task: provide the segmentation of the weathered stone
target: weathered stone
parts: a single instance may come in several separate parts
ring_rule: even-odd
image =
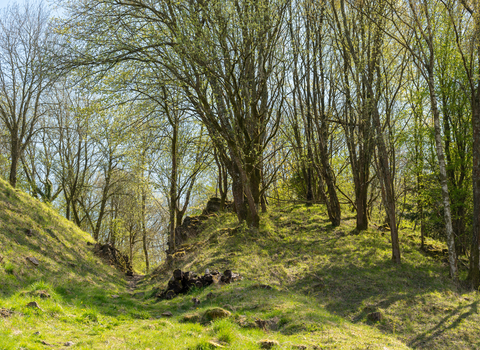
[[[184,315],[182,319],[183,322],[196,323],[200,322],[201,318],[198,314],[186,314],[188,315]]]
[[[276,346],[279,346],[279,342],[275,340],[263,339],[265,340],[261,340],[257,343],[259,343],[261,349],[271,349]]]
[[[31,301],[33,302],[28,303],[26,306],[30,308],[34,308],[42,310],[41,309],[39,305],[36,301]]]
[[[274,289],[269,285],[263,284],[256,284],[251,286],[252,289],[263,289],[270,290]]]
[[[221,308],[213,308],[206,311],[205,312],[203,316],[203,320],[206,321],[215,321],[213,320],[229,317],[231,316],[231,312]]]
[[[194,304],[194,306],[198,306],[201,302],[198,298],[194,297],[193,299],[192,297],[192,301]]]
[[[383,317],[383,314],[380,312],[373,312],[367,315],[367,319],[372,322],[377,322],[382,321]]]
[[[27,294],[32,297],[39,297],[43,299],[47,299],[51,297],[49,293],[45,290],[37,290],[29,292]]]
[[[0,317],[5,318],[9,317],[13,314],[13,310],[1,308],[0,311]]]
[[[28,261],[36,267],[39,265],[39,261],[34,257],[27,257],[26,260]]]
[[[168,311],[165,312],[161,314],[161,315],[165,317],[171,317],[173,316],[172,312]]]
[[[258,319],[255,320],[255,323],[258,328],[265,330],[270,330],[274,331],[278,330],[278,326],[280,319],[279,317],[274,317],[274,318],[266,320]]]
[[[67,341],[69,342],[64,343],[64,346],[68,346],[67,347],[75,345],[76,344],[71,341]]]
[[[213,340],[210,340],[209,343],[213,348],[223,348],[226,347],[220,344],[220,343]]]

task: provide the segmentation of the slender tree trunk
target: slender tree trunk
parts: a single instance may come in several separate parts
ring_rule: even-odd
[[[472,158],[473,158],[472,178],[473,182],[473,202],[474,206],[473,211],[473,222],[472,239],[470,263],[469,279],[471,282],[472,288],[477,289],[480,287],[480,208],[480,81],[479,81],[474,95],[472,99],[472,118],[473,140]],[[479,62],[480,60],[480,52],[479,54]]]
[[[147,246],[147,238],[146,217],[146,194],[145,187],[144,189],[142,184],[142,213],[141,211],[142,219],[142,237],[143,249],[145,260],[146,272],[148,275],[149,269],[149,258]]]
[[[177,196],[177,163],[178,123],[175,122],[171,124],[173,128],[172,143],[171,154],[172,166],[170,180],[170,202],[169,225],[169,229],[170,233],[169,238],[169,253],[173,253],[176,249],[176,238],[175,234],[176,226]]]
[[[450,275],[458,285],[458,277],[457,260],[451,214],[450,203],[450,198],[448,186],[445,158],[443,150],[440,120],[440,115],[437,102],[436,93],[434,89],[434,74],[432,66],[429,67],[427,67],[428,71],[428,84],[432,111],[434,119],[435,141],[437,157],[439,162],[440,178],[442,192],[442,196],[444,208],[444,216],[447,239],[448,252],[449,256]]]
[[[102,223],[108,198],[109,197],[110,187],[113,165],[113,157],[110,153],[107,168],[104,188],[102,193],[102,197],[100,205],[99,215],[98,216],[93,234],[94,240],[98,241]]]
[[[17,139],[17,135],[12,133],[11,142],[11,161],[9,177],[9,182],[11,186],[15,188],[16,187],[18,166],[20,155],[20,150],[19,143]]]

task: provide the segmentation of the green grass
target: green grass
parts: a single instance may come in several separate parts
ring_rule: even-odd
[[[145,291],[145,297],[134,297],[123,275],[96,259],[87,243],[92,241],[88,235],[57,215],[52,209],[13,189],[0,180],[0,254],[3,258],[0,270],[0,309],[9,311],[0,315],[0,349],[34,349],[65,348],[65,342],[74,342],[72,349],[213,349],[221,346],[228,349],[260,349],[259,340],[270,339],[279,341],[278,349],[298,349],[300,345],[325,349],[480,349],[480,335],[477,305],[480,298],[473,292],[457,292],[448,277],[448,268],[441,261],[426,257],[418,251],[418,238],[415,232],[401,231],[403,262],[399,267],[391,262],[388,235],[374,229],[353,236],[353,219],[346,219],[338,229],[329,226],[323,206],[273,208],[262,217],[262,227],[256,231],[237,225],[234,215],[226,214],[210,219],[203,225],[203,232],[179,251],[168,265],[162,266],[140,283],[136,292]],[[226,286],[192,290],[189,294],[167,301],[159,301],[152,297],[157,289],[163,289],[175,268],[202,272],[207,268],[223,270],[229,268],[243,276],[243,280]],[[207,310],[220,307],[232,313],[229,318],[207,322],[203,315]],[[367,315],[378,310],[385,316],[377,323],[369,321]],[[39,260],[40,265],[35,267],[25,259],[30,256]],[[32,301],[36,301],[41,309],[26,307]],[[193,296],[201,300],[200,306],[193,306]],[[26,229],[33,229],[33,237],[25,235]],[[161,315],[167,310],[174,315],[169,318]],[[262,320],[267,325],[263,330],[258,327]],[[272,289],[261,288],[261,284],[268,284]]]

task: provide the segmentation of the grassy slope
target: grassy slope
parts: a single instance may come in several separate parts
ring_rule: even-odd
[[[222,298],[217,304],[228,303],[236,313],[264,319],[275,316],[281,317],[281,325],[278,335],[290,335],[306,344],[320,344],[322,348],[397,349],[408,347],[422,349],[480,349],[480,318],[477,308],[480,297],[476,292],[457,291],[448,276],[448,266],[440,260],[427,257],[418,250],[419,237],[409,229],[401,232],[402,264],[397,266],[391,262],[391,249],[389,234],[373,229],[357,235],[353,234],[354,218],[346,219],[340,228],[334,228],[329,225],[323,207],[289,206],[273,210],[263,217],[263,226],[258,233],[235,227],[234,216],[224,215],[207,223],[205,230],[186,250],[186,254],[179,253],[175,262],[169,268],[160,269],[159,279],[166,283],[165,273],[177,268],[201,271],[207,267],[221,269],[230,268],[241,273],[246,279],[240,287],[232,286],[219,294]],[[251,288],[255,280],[275,286],[273,291],[258,291]],[[366,315],[379,310],[385,318],[380,322],[372,324]],[[202,300],[208,291],[198,294]],[[393,337],[403,344],[392,342]]]
[[[92,239],[46,206],[15,190],[0,179],[0,255],[4,258],[0,268],[0,308],[15,311],[10,317],[0,317],[0,349],[39,349],[64,348],[64,342],[72,341],[74,349],[210,349],[212,339],[231,349],[259,349],[258,341],[266,338],[279,340],[281,349],[294,349],[294,345],[319,346],[328,349],[395,349],[420,348],[453,349],[480,348],[479,319],[476,308],[479,298],[476,294],[456,294],[446,276],[448,270],[439,263],[418,253],[413,242],[402,235],[404,262],[399,268],[390,263],[388,238],[375,230],[356,236],[349,235],[351,222],[333,230],[327,223],[321,207],[290,207],[273,211],[263,218],[264,225],[258,233],[236,226],[233,215],[226,214],[208,221],[203,232],[186,250],[186,255],[180,252],[172,265],[163,267],[138,287],[146,293],[146,298],[132,296],[122,275],[93,256],[86,243]],[[149,298],[155,286],[164,286],[174,267],[202,272],[206,267],[222,269],[230,268],[244,276],[244,280],[224,287],[193,291],[188,295],[161,302]],[[185,316],[202,315],[203,311],[215,305],[232,310],[232,318],[210,324],[184,322]],[[278,331],[265,331],[249,327],[257,319],[274,319],[278,321]],[[368,312],[382,311],[386,319],[373,325],[366,318]],[[44,300],[34,294],[34,290],[46,290],[52,297]],[[34,255],[41,263],[36,269],[24,259]],[[26,308],[26,303],[36,300],[42,310]],[[196,309],[191,301],[194,295],[203,302]],[[273,286],[272,290],[258,289],[258,282]],[[34,237],[27,237],[24,231],[29,228],[35,231]],[[173,318],[160,317],[167,310],[173,313]],[[213,292],[214,297],[207,301],[206,294]]]

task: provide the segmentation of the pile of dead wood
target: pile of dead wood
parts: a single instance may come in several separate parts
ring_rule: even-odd
[[[172,277],[168,283],[166,290],[156,295],[157,298],[169,300],[180,294],[184,294],[188,292],[193,288],[202,288],[214,284],[222,285],[231,283],[237,281],[242,278],[239,274],[235,273],[228,269],[223,272],[223,274],[218,271],[208,271],[208,269],[204,275],[198,275],[192,271],[183,272],[179,269],[176,269],[173,273]]]
[[[110,244],[104,244],[96,243],[93,252],[98,256],[104,259],[109,264],[114,266],[119,269],[123,272],[128,276],[133,276],[133,269],[132,264],[128,256],[129,255],[124,254]]]

